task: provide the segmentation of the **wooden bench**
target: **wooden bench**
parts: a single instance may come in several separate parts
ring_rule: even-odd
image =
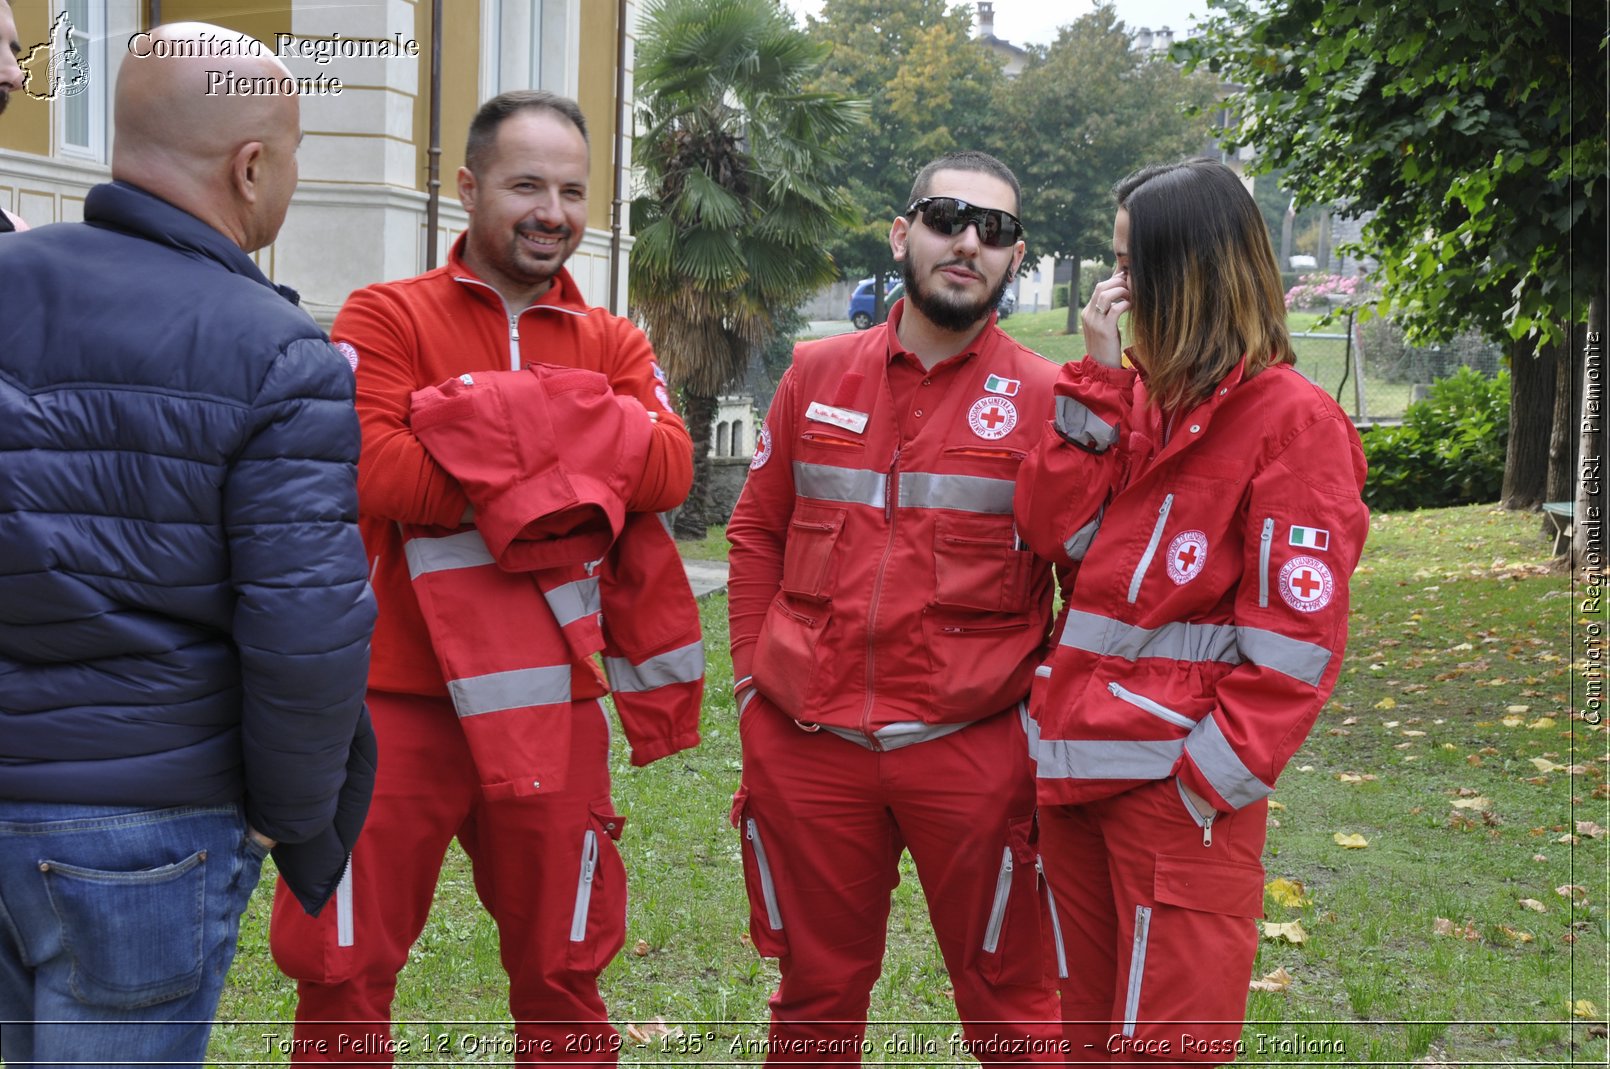
[[[1553,554],[1557,556],[1562,552],[1562,544],[1567,546],[1573,533],[1574,501],[1544,502],[1542,509],[1546,517],[1553,526],[1554,536]]]

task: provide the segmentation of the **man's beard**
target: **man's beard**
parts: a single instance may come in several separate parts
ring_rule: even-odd
[[[902,262],[902,274],[905,290],[905,296],[918,311],[938,328],[952,332],[959,332],[976,325],[996,308],[1011,279],[1011,270],[1003,271],[999,282],[985,298],[977,302],[961,303],[924,288],[917,282],[911,255]],[[935,272],[950,264],[964,263],[970,270],[979,270],[964,261],[954,260],[935,265]]]

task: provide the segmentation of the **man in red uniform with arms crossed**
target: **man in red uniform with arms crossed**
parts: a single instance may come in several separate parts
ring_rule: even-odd
[[[534,362],[583,368],[605,375],[616,393],[640,400],[653,427],[641,480],[626,508],[657,513],[681,503],[691,484],[691,442],[673,410],[648,341],[628,320],[588,306],[563,265],[580,244],[586,226],[589,160],[584,117],[573,101],[549,93],[518,90],[483,104],[471,126],[458,192],[471,221],[440,270],[355,292],[335,321],[332,336],[357,369],[357,403],[363,434],[359,479],[360,520],[381,615],[374,642],[369,699],[380,747],[380,771],[369,823],[355,853],[346,893],[315,922],[277,902],[272,937],[276,961],[298,982],[298,1060],[390,1062],[390,1010],[398,973],[423,926],[445,852],[455,835],[473,862],[476,892],[497,922],[520,1062],[611,1061],[618,1042],[597,989],[597,977],[624,939],[625,873],[615,846],[622,824],[610,801],[607,725],[597,699],[607,690],[591,662],[573,664],[568,773],[564,782],[522,798],[485,799],[412,586],[399,524],[456,527],[470,514],[466,492],[428,454],[409,426],[411,393],[458,376],[519,369]]]
[[[1020,706],[1047,640],[1052,572],[1016,540],[1010,515],[1013,479],[1050,399],[1056,368],[998,330],[994,307],[1024,255],[1017,179],[985,153],[961,152],[935,160],[920,173],[889,239],[907,286],[884,326],[800,346],[778,389],[744,490],[729,526],[731,643],[745,769],[732,814],[742,836],[753,940],[762,954],[780,958],[781,985],[773,997],[768,1062],[859,1063],[871,988],[880,973],[890,900],[903,848],[913,854],[971,1050],[987,1064],[1053,1059],[1057,1008],[1047,980],[1033,833],[1034,793]]]

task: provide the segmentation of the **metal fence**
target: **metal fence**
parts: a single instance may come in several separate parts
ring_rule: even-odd
[[[1332,394],[1358,425],[1400,422],[1409,403],[1424,397],[1432,383],[1462,367],[1471,367],[1488,377],[1496,376],[1502,367],[1503,349],[1474,335],[1463,335],[1442,346],[1417,346],[1409,344],[1388,320],[1375,319],[1358,323],[1350,313],[1331,331],[1293,333],[1292,337],[1299,371]]]

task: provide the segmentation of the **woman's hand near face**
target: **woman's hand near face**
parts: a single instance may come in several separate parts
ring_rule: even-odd
[[[1087,352],[1100,363],[1113,368],[1122,367],[1122,343],[1118,325],[1119,316],[1131,307],[1127,273],[1121,267],[1109,278],[1098,283],[1094,288],[1091,299],[1082,312],[1081,321]]]

